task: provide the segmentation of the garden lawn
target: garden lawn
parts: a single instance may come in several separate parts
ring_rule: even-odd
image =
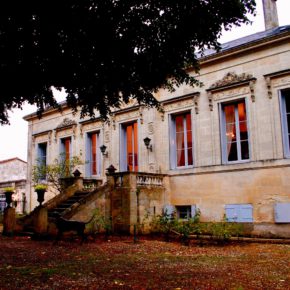
[[[142,238],[134,245],[132,237],[113,237],[108,241],[103,239],[91,240],[81,245],[76,241],[61,240],[56,246],[52,241],[34,241],[27,237],[16,237],[12,238],[0,236],[0,289],[238,289],[290,289],[290,245],[280,244],[236,243],[223,246],[209,245],[200,246],[192,243],[188,247],[176,242],[167,242]]]

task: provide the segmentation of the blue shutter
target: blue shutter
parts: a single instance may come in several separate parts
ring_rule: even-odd
[[[194,217],[196,213],[196,205],[191,205],[191,218],[195,218]]]
[[[244,204],[240,205],[239,222],[253,222],[253,208],[251,204]]]
[[[225,206],[226,216],[227,220],[230,222],[253,222],[253,216],[252,211],[253,213],[253,208],[251,204],[229,204]]]
[[[225,208],[227,221],[232,222],[237,222],[238,220],[238,211],[239,205],[235,204],[228,204],[230,205],[226,205]]]
[[[173,215],[175,211],[176,211],[175,206],[171,205],[165,205],[164,208],[164,215],[166,212],[166,215]]]
[[[278,223],[290,223],[290,203],[276,203],[274,207],[275,217],[275,222]]]

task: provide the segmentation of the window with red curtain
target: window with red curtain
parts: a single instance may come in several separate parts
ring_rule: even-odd
[[[225,155],[228,162],[234,161],[249,160],[249,143],[248,134],[247,117],[245,99],[232,103],[224,104],[223,107],[224,120],[225,132]]]
[[[127,164],[127,170],[130,171],[138,171],[138,126],[137,122],[136,122],[129,124],[125,125],[126,135]]]
[[[187,112],[182,114],[174,115],[175,133],[175,137],[176,159],[176,163],[177,167],[180,167],[193,165],[192,139],[191,113]]]
[[[64,144],[64,148],[65,158],[66,161],[70,159],[70,153],[71,139],[69,138],[67,138],[63,140]]]
[[[97,133],[92,133],[91,136],[91,171],[92,175],[97,175],[98,171],[97,173]]]

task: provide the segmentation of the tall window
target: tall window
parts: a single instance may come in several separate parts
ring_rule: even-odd
[[[230,162],[248,160],[249,158],[249,145],[248,132],[247,117],[245,99],[232,103],[222,104],[222,124],[223,128],[222,132],[223,150],[223,156],[224,162]]]
[[[37,162],[39,166],[40,166],[44,169],[44,165],[45,167],[47,163],[47,143],[39,143],[37,147]],[[46,179],[46,177],[45,170],[40,170],[43,172],[41,179]]]
[[[192,137],[191,114],[190,112],[180,114],[171,116],[171,168],[184,167],[193,165],[193,158]]]
[[[122,125],[121,130],[121,150],[120,154],[121,158],[121,170],[130,171],[138,171],[138,122],[133,122],[135,123],[131,123]]]
[[[70,171],[70,167],[71,149],[71,137],[69,137],[61,139],[61,145],[60,152],[64,160],[62,161],[65,161],[66,169],[65,175],[68,176],[72,173]]]
[[[37,155],[37,159],[38,163],[42,165],[46,165],[47,161],[47,143],[39,143],[38,146]]]
[[[96,175],[100,175],[100,151],[99,132],[88,133],[86,153],[87,165],[86,175],[89,176]]]
[[[284,153],[286,157],[290,157],[290,89],[286,90],[281,91],[281,116],[283,133]]]
[[[63,157],[66,161],[70,160],[71,154],[71,137],[67,137],[69,138],[65,138],[61,139],[61,153],[63,156]]]

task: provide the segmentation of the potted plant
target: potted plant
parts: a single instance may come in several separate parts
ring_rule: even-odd
[[[12,201],[12,195],[15,191],[16,190],[12,187],[7,187],[3,189],[5,195],[7,206],[8,207],[10,207],[10,205]]]
[[[37,200],[39,203],[41,207],[43,200],[44,202],[44,195],[47,189],[47,185],[45,184],[36,184],[34,188],[34,189],[37,194]]]

